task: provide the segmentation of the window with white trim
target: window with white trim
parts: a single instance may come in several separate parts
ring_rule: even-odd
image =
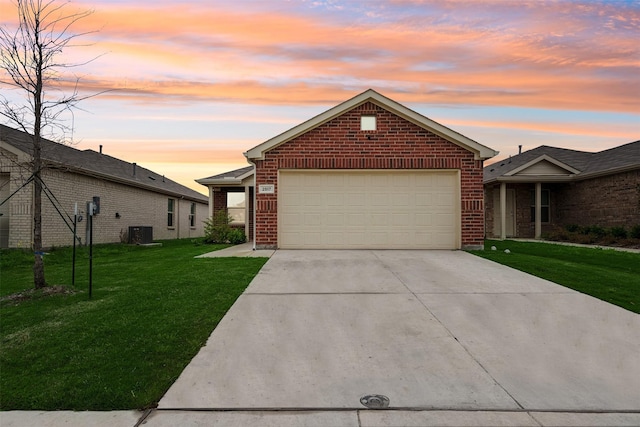
[[[541,223],[550,223],[550,189],[541,189]],[[536,213],[535,204],[535,196],[536,198],[535,190],[531,190],[531,222],[535,222],[535,211]]]
[[[175,205],[175,199],[169,197],[168,202],[167,225],[169,227],[174,227],[174,223]]]
[[[196,212],[196,203],[194,202],[192,202],[190,206],[189,223],[190,228],[195,228]]]

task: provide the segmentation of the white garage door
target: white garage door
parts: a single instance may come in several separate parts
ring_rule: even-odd
[[[459,191],[460,185],[457,171],[320,171],[280,170],[278,187],[278,240],[280,248],[305,249],[455,249],[460,248]]]

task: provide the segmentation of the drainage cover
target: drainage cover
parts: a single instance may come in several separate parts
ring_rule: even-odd
[[[389,398],[383,395],[371,394],[373,395],[366,395],[360,398],[360,403],[366,407],[373,409],[386,408],[389,406]]]

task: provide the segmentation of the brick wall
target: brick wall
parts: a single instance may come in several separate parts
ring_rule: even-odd
[[[628,172],[580,181],[565,186],[562,191],[558,193],[558,199],[562,201],[558,206],[558,219],[561,225],[575,224],[580,225],[599,225],[603,227],[640,225],[640,170]]]
[[[196,212],[195,227],[190,227],[189,220],[192,201],[175,198],[174,227],[167,227],[168,196],[149,191],[83,175],[59,170],[44,170],[41,177],[60,204],[63,213],[73,218],[74,206],[76,202],[84,220],[78,224],[77,232],[83,243],[87,242],[88,237],[86,207],[86,202],[91,201],[93,196],[99,196],[101,200],[101,213],[94,217],[93,239],[94,243],[105,243],[120,242],[127,232],[129,226],[152,226],[154,240],[179,238],[200,237],[204,235],[203,221],[208,217],[208,206],[204,203],[196,203]],[[10,200],[9,247],[19,247],[28,248],[32,246],[32,185],[27,185]],[[48,198],[43,193],[43,247],[73,245],[73,235]],[[10,184],[12,193],[21,186],[30,175],[13,162],[12,163],[5,152],[0,158],[0,173],[11,173]]]
[[[277,178],[279,169],[459,169],[461,173],[461,238],[463,247],[482,246],[484,236],[484,208],[482,178],[482,161],[474,160],[474,154],[371,103],[366,103],[266,153],[264,160],[256,161],[256,171],[257,184],[272,184],[276,186],[276,194],[257,194],[256,219],[257,232],[256,245],[260,247],[277,247]],[[375,114],[377,118],[377,131],[360,131],[360,116],[364,114]]]

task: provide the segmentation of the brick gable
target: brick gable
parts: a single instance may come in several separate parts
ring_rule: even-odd
[[[256,160],[256,184],[274,184],[277,190],[274,194],[257,194],[256,219],[256,245],[262,247],[277,247],[277,191],[279,169],[460,169],[461,185],[461,242],[463,247],[482,245],[484,234],[484,208],[482,179],[483,161],[475,159],[475,154],[371,102],[366,102],[311,130],[266,152],[263,160]],[[377,119],[377,131],[360,131],[360,119],[361,115],[375,115]]]

